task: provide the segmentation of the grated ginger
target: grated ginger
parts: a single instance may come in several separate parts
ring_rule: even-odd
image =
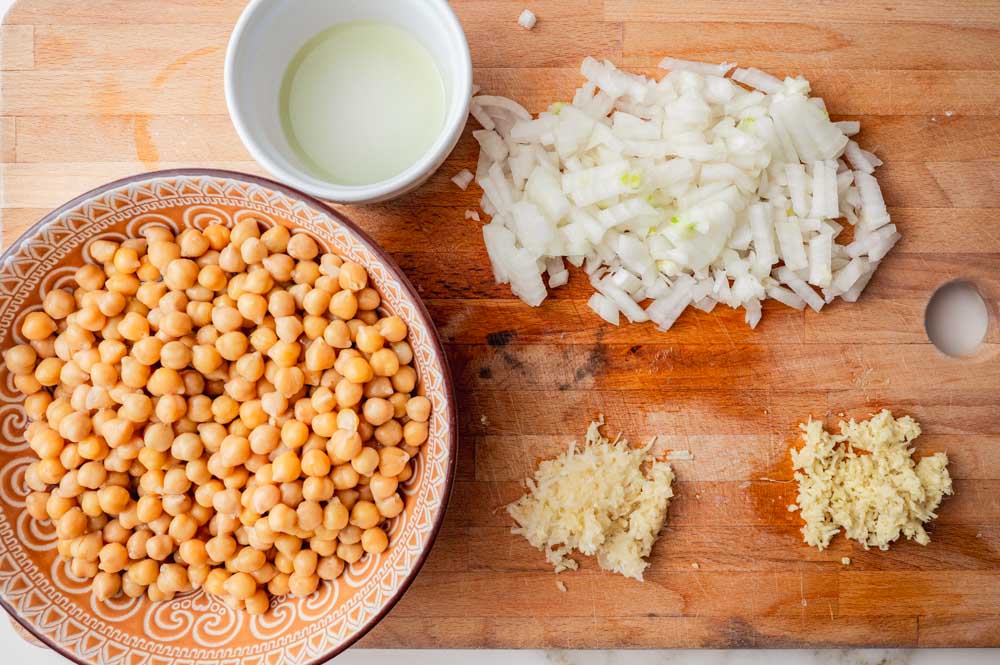
[[[869,420],[861,422],[840,422],[841,435],[830,434],[824,430],[821,422],[811,420],[801,426],[805,445],[800,449],[791,449],[791,456],[799,489],[797,501],[788,510],[798,510],[805,522],[802,531],[805,543],[824,549],[842,528],[846,536],[861,543],[865,548],[874,547],[884,550],[902,535],[924,546],[931,540],[922,525],[937,516],[935,512],[943,497],[953,493],[951,478],[947,469],[948,459],[946,453],[937,453],[914,462],[910,444],[921,432],[919,424],[908,415],[895,420],[890,411],[884,410]]]
[[[643,471],[652,442],[641,448],[630,448],[625,440],[610,442],[600,434],[603,419],[590,424],[582,451],[572,441],[567,451],[558,457],[541,463],[534,476],[526,480],[529,492],[508,506],[508,511],[517,524],[511,531],[523,536],[535,547],[543,551],[557,572],[578,567],[577,562],[568,555],[575,549],[587,556],[596,556],[601,567],[641,581],[648,562],[644,560],[649,554],[665,520],[674,476],[669,463],[650,460],[647,470]]]

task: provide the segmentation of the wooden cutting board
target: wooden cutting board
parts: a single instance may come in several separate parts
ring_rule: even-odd
[[[461,448],[458,477],[444,527],[422,573],[398,606],[362,643],[369,647],[718,647],[1000,645],[1000,284],[1000,2],[980,0],[845,1],[741,0],[454,0],[472,47],[476,82],[489,92],[513,96],[534,112],[570,95],[580,81],[579,62],[588,53],[651,74],[662,56],[737,62],[779,74],[805,74],[835,117],[862,120],[861,143],[887,160],[879,175],[892,215],[904,235],[857,305],[836,303],[819,314],[766,305],[763,323],[753,332],[729,309],[686,313],[667,335],[647,325],[610,328],[585,307],[590,288],[579,274],[536,310],[494,285],[477,224],[462,219],[479,194],[459,191],[448,179],[463,167],[474,168],[477,151],[469,129],[448,163],[419,191],[392,204],[345,209],[395,257],[423,295],[448,346],[460,398]],[[244,4],[239,0],[20,0],[3,25],[0,122],[4,240],[7,245],[48,210],[106,180],[153,169],[201,165],[262,173],[243,149],[227,117],[222,84],[223,57],[230,30]],[[635,441],[662,434],[660,448],[689,449],[696,459],[675,463],[677,496],[643,584],[599,571],[591,562],[561,577],[569,591],[561,592],[542,555],[511,535],[503,505],[520,495],[521,481],[539,459],[556,454],[598,414]],[[915,416],[926,429],[917,449],[948,452],[957,494],[944,502],[927,548],[901,541],[888,552],[866,552],[838,537],[825,553],[801,544],[798,517],[785,509],[795,495],[786,453],[806,417],[866,416],[880,407]],[[935,288],[953,278],[971,278],[989,299],[993,324],[982,352],[966,361],[945,358],[925,339],[923,307]],[[515,21],[526,3],[539,15],[537,28],[525,32]]]

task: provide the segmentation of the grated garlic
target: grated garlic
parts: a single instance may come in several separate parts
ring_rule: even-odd
[[[533,477],[526,480],[529,492],[508,506],[508,512],[517,524],[511,533],[522,535],[535,547],[543,551],[557,572],[578,567],[577,561],[568,556],[574,549],[586,555],[596,556],[601,567],[641,581],[648,562],[643,559],[648,556],[665,520],[674,476],[669,463],[647,459],[652,442],[641,448],[631,448],[623,438],[611,443],[598,432],[603,420],[589,425],[584,448],[578,450],[574,441],[560,457],[542,462]]]
[[[884,550],[902,535],[924,545],[931,541],[922,524],[936,517],[935,512],[943,497],[953,493],[951,478],[947,469],[948,459],[946,453],[937,453],[914,462],[910,443],[921,433],[919,424],[908,415],[896,420],[887,409],[868,420],[858,423],[853,420],[840,423],[841,435],[825,432],[821,422],[814,421],[801,425],[805,446],[790,451],[799,488],[796,507],[805,522],[802,531],[805,543],[824,549],[842,528],[846,536],[861,543],[865,548],[874,547]]]

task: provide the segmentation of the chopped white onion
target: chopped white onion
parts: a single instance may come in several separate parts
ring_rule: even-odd
[[[473,180],[475,176],[467,169],[463,169],[452,178],[452,182],[456,184],[461,190],[466,190]]]
[[[623,313],[632,322],[650,320],[663,330],[669,329],[689,305],[710,313],[717,304],[744,308],[746,322],[753,328],[760,321],[762,300],[769,297],[790,307],[820,309],[836,297],[856,301],[881,260],[900,238],[872,172],[882,161],[847,138],[861,129],[856,121],[831,122],[822,99],[809,97],[809,82],[800,77],[780,79],[755,69],[737,69],[725,78],[734,65],[703,63],[667,58],[660,65],[670,72],[658,81],[619,70],[611,63],[586,57],[580,68],[586,81],[567,104],[560,101],[535,118],[514,101],[480,94],[472,98],[472,113],[484,128],[473,133],[482,150],[475,175],[463,171],[453,179],[460,186],[473,176],[483,190],[482,208],[494,218],[482,231],[496,279],[533,307],[543,302],[548,290],[568,283],[568,264],[585,269],[596,291],[587,304],[603,319],[617,326]],[[835,243],[843,227],[840,217],[857,228],[849,245]]]

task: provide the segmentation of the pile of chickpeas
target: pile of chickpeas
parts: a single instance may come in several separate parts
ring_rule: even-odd
[[[417,378],[403,320],[379,313],[380,299],[360,265],[321,251],[310,235],[245,219],[231,227],[212,225],[175,234],[162,227],[147,228],[140,239],[94,241],[88,248],[94,262],[75,271],[76,288],[45,293],[42,310],[25,315],[20,332],[28,342],[6,350],[4,360],[31,420],[25,437],[39,459],[26,468],[27,510],[37,520],[52,520],[58,537],[58,551],[77,578],[93,579],[92,590],[101,601],[119,594],[161,600],[199,587],[254,615],[266,612],[272,595],[308,595],[368,553],[382,553],[388,545],[386,522],[404,510],[398,487],[414,473],[411,461],[427,439],[431,402],[415,393]]]

